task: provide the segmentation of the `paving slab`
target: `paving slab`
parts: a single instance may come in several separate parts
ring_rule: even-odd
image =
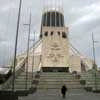
[[[64,99],[63,99],[61,95],[60,90],[39,90],[34,94],[29,95],[26,97],[20,97],[19,100],[96,100],[100,100],[100,94],[98,93],[99,94],[94,93],[90,93],[85,91],[86,90],[74,89],[73,90],[69,90],[66,94],[66,98]]]

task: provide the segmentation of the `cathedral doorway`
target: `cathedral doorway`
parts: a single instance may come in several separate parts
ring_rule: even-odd
[[[69,67],[42,67],[42,71],[45,72],[69,72]]]

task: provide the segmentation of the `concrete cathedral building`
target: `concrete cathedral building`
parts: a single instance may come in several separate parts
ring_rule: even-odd
[[[66,94],[67,96],[67,98],[70,97],[76,98],[74,96],[70,96],[68,95],[74,93],[79,99],[82,97],[78,97],[81,93],[83,97],[84,96],[88,93],[84,91],[84,90],[88,91],[89,98],[91,94],[91,92],[89,95],[89,91],[93,92],[100,92],[100,72],[96,69],[96,65],[93,60],[90,59],[81,54],[77,49],[73,47],[69,40],[69,32],[70,34],[69,28],[71,28],[66,25],[65,26],[64,12],[62,8],[63,7],[48,7],[43,10],[41,20],[41,27],[39,37],[39,41],[35,42],[31,48],[29,48],[30,34],[28,36],[28,46],[27,51],[28,52],[22,53],[16,57],[16,55],[14,61],[14,66],[11,66],[11,68],[3,74],[1,75],[0,84],[0,97],[4,100],[39,100],[39,99],[43,100],[52,97],[54,97],[50,99],[56,100],[58,99],[61,94],[60,92],[63,85],[67,87],[69,91],[70,92]],[[92,93],[93,97],[95,96]],[[21,6],[21,1],[20,4]],[[97,96],[96,94],[95,97]]]
[[[92,67],[93,61],[90,59],[83,57],[84,56],[78,53],[78,52],[70,43],[68,35],[69,35],[69,27],[65,25],[64,13],[62,9],[63,8],[55,8],[57,9],[52,8],[48,8],[44,10],[42,14],[41,28],[40,31],[40,38],[38,42],[36,44],[35,42],[34,48],[31,48],[29,52],[29,71],[31,71],[33,66],[34,69],[33,70],[36,71],[40,70],[41,68],[44,71],[56,71],[60,72],[64,71],[71,72],[76,71],[80,73],[81,72],[86,71],[93,68]],[[26,57],[26,53],[24,54],[22,54],[17,57],[18,62],[22,59]]]

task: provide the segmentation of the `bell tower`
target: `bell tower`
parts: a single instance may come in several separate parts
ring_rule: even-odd
[[[55,7],[56,8],[52,7],[49,7],[43,11],[42,15],[41,28],[41,32],[40,37],[42,40],[42,67],[44,71],[47,70],[51,71],[53,70],[58,71],[62,71],[64,69],[68,70],[69,66],[69,45],[68,41],[69,43],[68,36],[68,27],[65,26],[64,19],[64,14],[62,8],[58,7],[59,8]]]

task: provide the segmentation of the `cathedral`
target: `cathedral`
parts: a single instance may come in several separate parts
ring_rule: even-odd
[[[50,9],[45,9],[42,14],[41,23],[40,35],[39,40],[35,43],[34,47],[30,49],[29,54],[29,71],[31,71],[33,65],[33,70],[35,71],[39,71],[41,70],[45,72],[45,71],[56,72],[76,72],[80,73],[86,71],[93,68],[92,67],[93,61],[90,59],[85,57],[77,52],[77,48],[76,50],[71,44],[69,40],[69,27],[66,25],[65,24],[64,14],[63,10],[59,9],[49,8]],[[18,56],[17,59],[19,61],[24,58],[25,58],[26,54],[25,53]]]

